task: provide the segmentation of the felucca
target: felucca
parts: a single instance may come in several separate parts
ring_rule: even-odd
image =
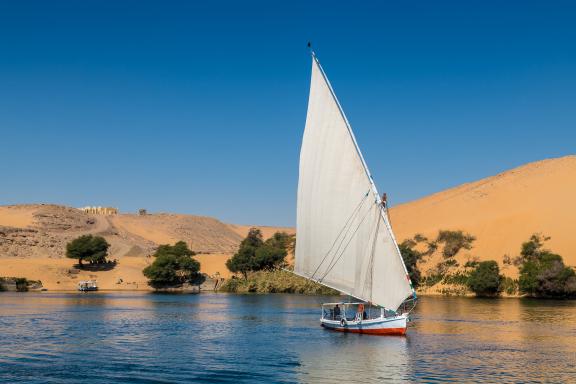
[[[312,71],[307,115],[300,156],[297,208],[297,235],[294,272],[306,278],[337,290],[356,299],[352,302],[327,303],[322,305],[321,325],[328,329],[346,332],[377,334],[405,334],[409,319],[408,314],[416,304],[416,295],[392,231],[388,215],[385,194],[381,199],[355,138],[352,129],[317,57],[312,50]]]

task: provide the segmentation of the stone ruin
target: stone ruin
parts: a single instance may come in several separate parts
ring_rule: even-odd
[[[88,206],[86,207],[80,208],[78,209],[82,211],[90,214],[103,215],[114,215],[118,214],[118,209],[113,207],[100,207],[102,206],[94,207]]]

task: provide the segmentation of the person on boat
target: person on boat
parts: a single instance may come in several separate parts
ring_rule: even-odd
[[[338,304],[336,304],[333,310],[334,318],[335,319],[339,318],[341,314],[340,309]]]
[[[364,304],[359,304],[357,310],[356,320],[365,320],[367,317],[366,312],[364,306]]]

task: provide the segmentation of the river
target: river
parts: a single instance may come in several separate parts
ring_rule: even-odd
[[[274,294],[267,295],[114,293],[0,293],[0,382],[53,383],[163,383],[182,382],[229,383],[442,382],[576,382],[576,301],[542,301],[523,299],[483,299],[448,297],[423,297],[414,311],[407,336],[376,336],[338,333],[325,330],[319,326],[320,302],[336,299],[327,297]]]

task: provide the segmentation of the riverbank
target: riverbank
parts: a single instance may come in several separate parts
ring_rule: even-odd
[[[307,294],[330,295],[339,295],[339,292],[303,278],[288,271],[280,270],[272,271],[261,271],[249,273],[246,279],[241,277],[237,278],[231,278],[225,281],[220,288],[220,291],[234,293],[284,293]]]

